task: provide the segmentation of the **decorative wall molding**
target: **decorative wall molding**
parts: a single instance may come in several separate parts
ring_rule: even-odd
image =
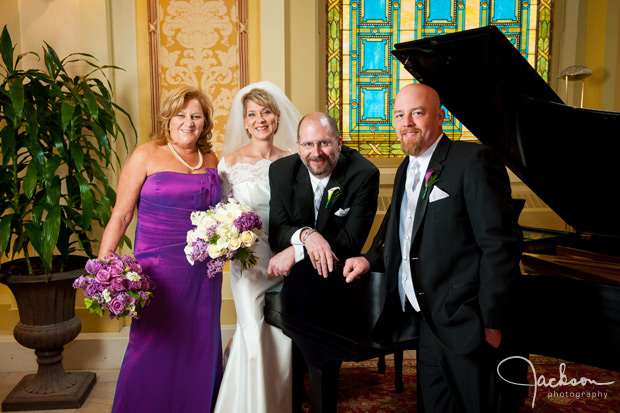
[[[214,123],[213,144],[215,152],[219,153],[229,110],[236,92],[248,82],[247,0],[148,0],[149,14],[149,33],[152,105],[153,131],[158,131],[157,121],[161,99],[165,98],[170,91],[183,84],[189,84],[200,88],[208,94],[214,104]]]

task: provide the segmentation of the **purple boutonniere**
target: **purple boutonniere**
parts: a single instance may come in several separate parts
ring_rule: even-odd
[[[425,199],[429,191],[432,187],[439,179],[437,175],[438,171],[433,168],[431,168],[426,171],[425,176],[425,186],[423,195],[422,199]]]

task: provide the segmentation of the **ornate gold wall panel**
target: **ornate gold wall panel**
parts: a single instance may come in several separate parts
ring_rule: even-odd
[[[153,119],[158,112],[160,100],[166,97],[168,93],[179,85],[187,84],[202,88],[211,98],[214,105],[214,150],[219,154],[229,109],[235,94],[239,89],[242,83],[241,66],[247,66],[247,56],[240,57],[240,51],[247,55],[247,48],[240,48],[240,40],[245,32],[245,24],[239,24],[240,9],[245,14],[247,0],[149,0],[149,8],[152,15],[155,8],[158,16],[149,16],[151,30],[157,28],[159,36],[151,36],[151,50],[158,50],[157,55],[151,54],[151,79],[153,102]],[[156,41],[158,47],[152,47]]]

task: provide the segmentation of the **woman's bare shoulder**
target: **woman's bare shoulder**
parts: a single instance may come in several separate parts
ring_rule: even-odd
[[[204,162],[203,164],[205,168],[217,168],[218,163],[218,159],[216,154],[215,154],[213,150],[203,154]]]
[[[275,156],[272,157],[271,161],[275,161],[276,160],[287,156],[292,155],[292,152],[287,150],[279,149],[281,148],[274,147],[275,151]]]
[[[250,153],[248,150],[248,146],[247,145],[225,156],[226,161],[226,166],[230,168],[234,165],[241,162],[248,162]]]

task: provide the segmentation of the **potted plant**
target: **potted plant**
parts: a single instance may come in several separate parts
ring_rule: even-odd
[[[100,65],[92,55],[77,52],[61,59],[47,42],[43,48],[45,70],[17,68],[25,55],[39,55],[31,51],[17,56],[8,31],[4,26],[0,39],[0,211],[0,251],[12,260],[0,266],[0,282],[9,286],[17,301],[20,319],[13,334],[19,343],[35,350],[39,367],[36,375],[26,376],[3,402],[3,410],[25,410],[45,408],[79,408],[96,380],[94,373],[67,373],[62,366],[62,350],[64,345],[75,338],[81,329],[81,322],[75,315],[75,291],[72,287],[73,280],[82,273],[87,257],[93,258],[93,229],[107,225],[116,195],[107,178],[106,171],[118,157],[112,143],[119,138],[127,146],[127,138],[117,121],[117,113],[127,117],[135,135],[136,131],[129,114],[112,101],[112,91],[105,69],[120,69],[114,66]],[[67,66],[81,64],[89,72],[84,75],[69,75]]]

